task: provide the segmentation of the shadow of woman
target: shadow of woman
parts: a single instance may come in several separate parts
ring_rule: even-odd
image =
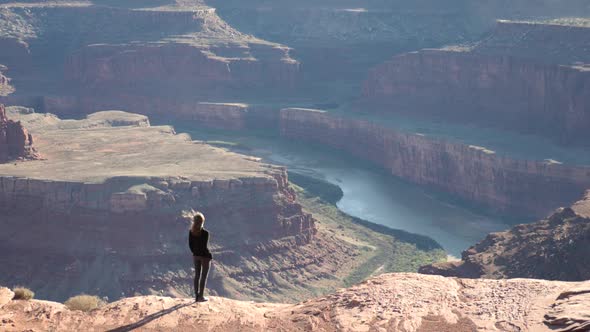
[[[193,302],[188,302],[190,303],[178,304],[168,308],[149,315],[138,321],[130,324],[113,329],[108,330],[107,332],[122,332],[131,331],[140,327],[148,323],[161,317],[174,311],[193,304]]]

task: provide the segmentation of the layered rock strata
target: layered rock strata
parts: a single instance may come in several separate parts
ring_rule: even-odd
[[[16,2],[0,5],[0,16],[4,20],[0,27],[0,46],[6,45],[6,50],[0,57],[11,68],[18,72],[19,83],[29,93],[46,92],[41,84],[51,79],[53,94],[92,94],[101,88],[101,93],[126,91],[141,92],[140,95],[180,95],[191,96],[207,90],[207,94],[235,89],[280,88],[291,89],[298,80],[299,62],[290,57],[288,47],[255,38],[237,31],[221,19],[213,8],[208,7],[200,1],[159,1],[155,3],[108,3],[101,1],[45,2],[23,3]]]
[[[507,231],[489,234],[485,239],[463,252],[461,261],[436,264],[420,268],[420,273],[437,274],[448,276],[498,278],[531,278],[555,280],[590,280],[590,259],[588,255],[590,244],[590,194],[588,191],[584,199],[576,203],[570,208],[561,208],[545,219],[534,223],[519,225]]]
[[[31,134],[29,134],[20,121],[9,120],[6,115],[6,111],[4,105],[0,104],[0,163],[10,160],[28,158],[34,158],[36,155],[33,146],[33,139]]]
[[[467,200],[501,212],[524,216],[544,216],[558,206],[570,205],[579,198],[590,185],[590,175],[588,167],[567,165],[548,161],[519,160],[500,155],[485,148],[418,134],[405,133],[371,121],[334,116],[324,111],[301,109],[282,109],[281,114],[281,134],[286,137],[299,139],[323,144],[346,151],[354,156],[373,162],[396,176],[421,185],[427,185]]]
[[[563,143],[583,145],[588,142],[588,128],[590,122],[590,60],[587,55],[589,27],[501,22],[489,37],[473,47],[459,47],[435,50],[431,49],[399,55],[372,70],[364,84],[363,93],[369,109],[374,107],[384,114],[397,113],[434,117],[454,121],[496,126],[549,137]]]
[[[241,46],[237,42],[226,45],[202,45],[207,36],[184,36],[186,40],[168,41],[162,43],[142,44],[90,45],[71,55],[66,64],[66,79],[74,84],[81,84],[91,89],[98,87],[110,91],[114,88],[133,90],[142,89],[154,92],[171,92],[170,87],[196,93],[204,89],[208,90],[224,88],[254,88],[261,87],[274,88],[278,86],[294,87],[299,72],[299,63],[289,57],[288,48],[277,45],[267,45],[255,40],[247,41]]]
[[[231,153],[197,142],[167,126],[151,127],[146,117],[117,111],[100,112],[82,120],[61,120],[52,115],[31,113],[18,108],[10,108],[11,115],[26,124],[38,139],[36,143],[44,155],[44,160],[0,166],[0,204],[2,230],[0,263],[3,267],[2,282],[8,284],[26,283],[38,289],[39,294],[48,298],[63,299],[78,291],[94,291],[114,299],[126,294],[157,292],[191,294],[191,258],[187,254],[187,220],[178,217],[185,211],[192,209],[203,211],[207,217],[207,227],[212,233],[212,246],[219,265],[212,273],[211,287],[214,293],[240,297],[234,281],[274,266],[274,260],[288,252],[315,251],[309,245],[316,231],[313,218],[303,211],[288,183],[286,169],[263,164],[252,158]],[[323,249],[317,249],[317,253],[283,258],[293,269],[315,264]],[[244,286],[242,292],[255,293],[254,289]],[[242,263],[242,255],[250,258],[250,263]]]
[[[63,331],[104,329],[115,330],[141,329],[147,331],[179,331],[196,329],[223,331],[247,330],[252,331],[393,331],[416,332],[445,331],[463,332],[480,331],[587,331],[590,321],[588,314],[590,286],[588,282],[573,283],[523,279],[501,281],[460,279],[414,274],[384,274],[347,289],[342,289],[325,297],[312,299],[296,304],[278,304],[243,302],[214,297],[207,303],[195,303],[190,300],[154,296],[126,298],[87,313],[67,309],[63,304],[45,301],[2,301],[0,306],[1,328],[7,331],[21,331],[26,329]],[[0,289],[0,294],[10,294],[10,290]]]

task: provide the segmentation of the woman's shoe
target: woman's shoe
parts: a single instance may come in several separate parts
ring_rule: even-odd
[[[204,296],[200,296],[197,298],[197,302],[206,302],[210,300],[206,297]]]

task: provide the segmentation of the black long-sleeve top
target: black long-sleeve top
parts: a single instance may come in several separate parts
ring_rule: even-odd
[[[202,229],[199,235],[194,235],[189,229],[189,246],[191,251],[194,256],[201,256],[205,257],[212,258],[212,256],[208,248],[209,233],[206,229]]]

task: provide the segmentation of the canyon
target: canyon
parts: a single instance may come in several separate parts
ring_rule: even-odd
[[[590,328],[588,313],[588,255],[590,164],[590,8],[586,0],[571,0],[566,4],[550,0],[447,1],[423,0],[375,1],[159,0],[137,1],[88,0],[0,1],[0,227],[0,285],[30,287],[43,300],[11,301],[12,291],[0,287],[0,330],[152,330],[200,328],[216,330],[431,331],[584,331]],[[499,221],[477,230],[496,231],[463,252],[461,261],[444,261],[450,253],[426,235],[376,225],[370,212],[362,220],[345,214],[336,203],[344,196],[346,173],[305,173],[261,159],[271,149],[240,142],[243,133],[319,148],[317,153],[344,154],[343,162],[363,161],[363,172],[383,172],[402,188],[414,189],[437,204],[410,204],[415,209],[444,206],[459,213],[392,214],[389,219],[420,216],[453,231],[469,224]],[[193,272],[185,238],[192,210],[205,212],[214,260],[208,285],[212,300],[206,304],[191,304]],[[70,311],[57,302],[85,292],[116,301],[89,313]],[[221,139],[207,136],[208,130],[222,132]],[[444,219],[461,215],[456,224]],[[201,135],[198,141],[184,131]]]
[[[433,262],[443,257],[436,248],[418,249],[412,243],[373,232],[364,226],[336,223],[327,219],[320,211],[313,216],[301,204],[284,168],[263,163],[256,158],[229,152],[190,138],[187,134],[177,134],[171,126],[151,126],[147,116],[117,111],[105,111],[91,114],[80,120],[62,120],[52,114],[36,113],[27,107],[7,107],[8,116],[24,124],[36,138],[35,146],[42,153],[43,159],[0,165],[0,211],[5,229],[0,238],[0,247],[5,254],[0,257],[4,273],[0,277],[2,284],[28,284],[44,299],[63,300],[79,292],[92,292],[112,299],[139,294],[165,294],[175,296],[191,295],[192,275],[186,240],[189,221],[183,216],[193,210],[201,210],[207,217],[207,228],[212,232],[211,249],[215,260],[209,283],[210,293],[240,299],[291,300],[344,285],[344,281],[363,269],[373,256],[383,257],[380,264],[397,261],[400,257],[388,257],[388,249],[427,254],[424,262]],[[321,218],[323,225],[317,225],[316,218]]]
[[[281,136],[323,144],[343,150],[355,156],[372,162],[394,175],[412,182],[433,187],[494,210],[512,215],[533,216],[544,216],[556,207],[569,205],[579,199],[590,185],[590,169],[585,166],[566,165],[550,160],[539,161],[514,159],[479,146],[433,137],[419,133],[407,133],[387,126],[387,122],[375,120],[361,120],[344,116],[333,115],[329,112],[315,110],[291,108],[281,110]]]
[[[21,282],[39,286],[39,292],[48,298],[63,298],[68,292],[63,288],[99,289],[100,293],[112,298],[150,288],[173,291],[176,283],[185,288],[190,284],[189,262],[185,255],[187,221],[181,218],[182,212],[192,208],[203,211],[211,222],[209,228],[215,234],[213,252],[222,264],[217,273],[226,275],[236,263],[236,253],[258,252],[257,258],[262,261],[285,250],[309,244],[316,231],[312,216],[303,212],[288,184],[286,170],[259,163],[255,160],[191,141],[187,135],[176,134],[171,127],[152,127],[145,116],[114,111],[91,114],[86,120],[61,120],[49,114],[38,114],[22,108],[9,108],[9,115],[26,124],[38,139],[36,143],[44,158],[39,160],[0,165],[0,206],[3,212],[3,227],[11,230],[2,234],[1,246],[7,255],[2,255],[3,282],[11,284]],[[301,255],[297,264],[310,264],[318,257]],[[225,287],[213,278],[211,287],[231,293],[231,286]],[[154,261],[160,266],[152,273]],[[42,281],[35,277],[41,273],[45,276]],[[234,278],[240,278],[240,272],[234,272]]]
[[[215,297],[206,303],[196,303],[191,300],[156,296],[146,296],[125,298],[89,312],[70,310],[61,303],[35,300],[10,300],[12,293],[8,288],[0,288],[0,328],[6,331],[34,331],[50,329],[57,331],[90,330],[128,331],[134,329],[145,331],[180,330],[198,329],[220,331],[242,330],[247,331],[373,331],[433,332],[438,331],[469,332],[474,331],[587,331],[590,321],[586,308],[590,305],[589,282],[565,282],[523,279],[506,280],[462,279],[406,273],[380,275],[350,288],[341,289],[330,295],[293,304],[244,302]]]
[[[99,91],[103,94],[123,91],[147,94],[169,95],[174,91],[209,95],[236,89],[253,89],[264,85],[288,89],[296,84],[299,73],[299,63],[289,56],[289,47],[259,39],[236,30],[220,19],[215,10],[199,1],[172,2],[165,4],[145,3],[145,7],[105,5],[99,1],[59,2],[0,3],[2,22],[0,29],[0,42],[4,47],[0,59],[14,74],[17,91],[26,90],[25,95],[52,92],[59,95],[84,94]],[[50,89],[42,86],[51,82]]]

